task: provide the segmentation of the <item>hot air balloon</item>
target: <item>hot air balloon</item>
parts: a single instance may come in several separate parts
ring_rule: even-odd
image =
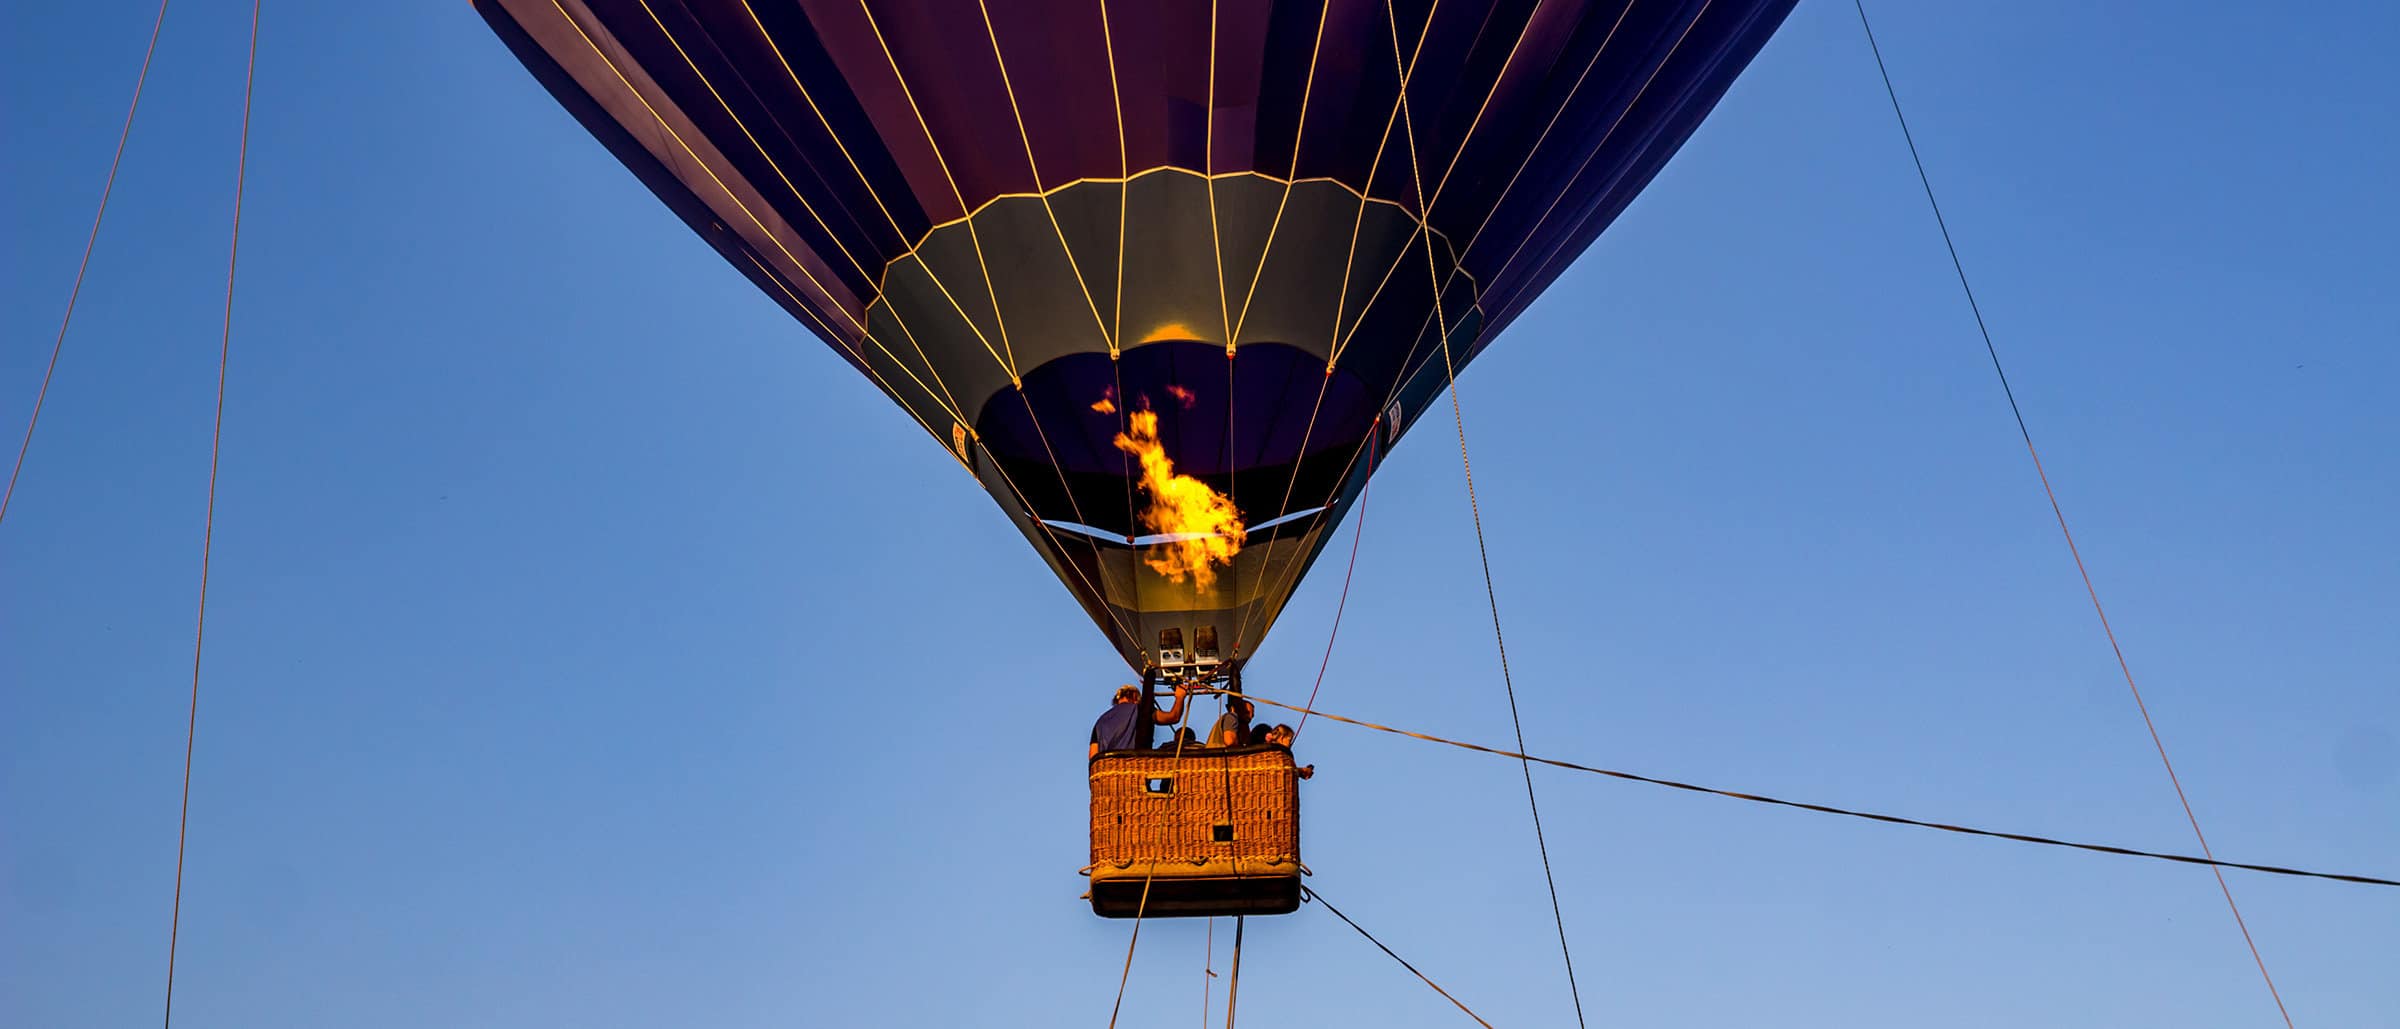
[[[1129,664],[1147,678],[1228,675],[1257,647],[1382,458],[1454,377],[1614,219],[1688,137],[1793,6],[1792,0],[1328,0],[1316,4],[1238,0],[476,0],[482,15],[553,95],[696,232],[882,390],[985,488]],[[1150,771],[1126,768],[1118,824],[1172,794]],[[1293,825],[1268,865],[1297,866],[1296,800],[1261,818]],[[1185,833],[1206,849],[1250,832],[1201,822]],[[1095,864],[1102,846],[1102,784],[1095,764]],[[1296,879],[1253,911],[1298,903]],[[1265,784],[1288,795],[1288,754]]]

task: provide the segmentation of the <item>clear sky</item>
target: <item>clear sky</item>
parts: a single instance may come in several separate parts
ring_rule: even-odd
[[[270,3],[259,65],[175,999],[188,1026],[1095,1025],[1106,1023],[1131,929],[1085,908],[1084,736],[1122,665],[993,504],[890,403],[703,246],[545,95],[468,6]],[[1947,263],[1850,6],[1806,2],[1658,181],[1460,383],[1527,745],[1540,754],[1754,791],[2056,836],[2188,852],[2191,836],[2068,557]],[[2400,872],[2400,264],[2400,85],[2392,4],[1881,4],[1882,43],[2028,419],[2137,677],[2219,856],[2390,876]],[[161,1006],[246,3],[178,2],[0,551],[0,1024],[30,1027],[143,1025]],[[1594,1026],[2267,1026],[2281,1021],[2206,870],[1872,825],[1536,769],[1562,910]],[[1573,1022],[1516,764],[1312,720],[1304,845],[1315,887],[1496,1025]],[[1328,710],[1491,744],[1511,733],[1451,426],[1429,418],[1375,480],[1357,574],[1320,703]],[[7,263],[0,285],[0,421],[11,449],[32,404],[150,22],[141,3],[10,4],[0,36]],[[2236,873],[2228,878],[2297,1025],[2400,1026],[2400,891]],[[1323,911],[1249,925],[1239,1011],[1246,1025],[1460,1025],[1465,1018]],[[1186,1025],[1223,1000],[1231,922],[1150,921],[1133,956],[1126,1025]],[[1324,653],[1349,527],[1251,667],[1254,693],[1299,699]]]

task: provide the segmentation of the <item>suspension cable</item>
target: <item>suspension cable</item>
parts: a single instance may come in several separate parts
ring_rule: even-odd
[[[142,97],[169,1],[161,0],[129,105],[112,158],[99,202],[62,319],[5,491],[0,493],[0,522],[4,520],[25,461],[56,368],[109,201],[138,107]]]
[[[208,584],[213,544],[213,519],[221,447],[224,406],[242,206],[246,181],[247,145],[250,128],[260,7],[264,0],[253,0],[245,81],[222,324],[198,603],[197,607],[191,692],[187,716],[187,735],[179,816],[174,895],[170,929],[170,949],[166,980],[163,1025],[171,1026],[173,985],[180,924],[180,904],[201,669]]]
[[[2135,849],[2103,844],[2081,842],[1918,819],[1720,788],[1527,754],[1389,726],[1319,710],[1315,714],[1340,723],[1447,746],[1618,779],[1761,804],[1973,836],[2171,862],[2378,886],[2400,887],[2400,879],[2307,870]],[[1251,696],[1253,702],[1300,712],[1300,706],[1263,697]]]
[[[1491,1024],[1485,1020],[1362,927],[1347,917],[1312,887],[1302,886],[1303,891],[1307,898],[1321,905],[1328,911],[1400,964],[1431,988],[1479,1024],[1491,1029]]]
[[[2009,384],[1991,334],[1974,296],[1954,241],[1942,215],[1931,182],[1908,126],[1861,0],[1853,2],[1920,181],[1995,372],[2047,498],[2106,637],[2189,824],[2248,949],[2287,1027],[2294,1024],[2211,850],[2129,666],[2069,528],[2061,506],[2041,464],[2025,418]]]

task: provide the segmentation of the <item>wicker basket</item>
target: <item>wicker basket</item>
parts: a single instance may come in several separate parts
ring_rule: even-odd
[[[1298,904],[1300,865],[1296,771],[1289,751],[1272,745],[1229,748],[1109,752],[1090,762],[1092,876],[1094,909],[1104,915],[1178,915],[1276,913],[1293,910]]]

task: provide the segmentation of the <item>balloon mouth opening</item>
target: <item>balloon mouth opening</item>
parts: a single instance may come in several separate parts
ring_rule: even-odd
[[[1182,475],[1239,507],[1247,531],[1257,531],[1326,507],[1349,478],[1385,399],[1345,368],[1328,375],[1324,356],[1277,342],[1244,343],[1235,362],[1227,362],[1219,342],[1179,339],[1138,344],[1120,351],[1114,360],[1099,350],[1062,355],[1023,372],[1020,382],[995,392],[981,407],[974,436],[1016,489],[1008,501],[1040,520],[1103,543],[1138,546],[1169,542],[1150,538],[1189,533],[1229,535],[1224,525],[1144,525],[1141,509],[1152,501],[1142,459],[1117,441],[1137,436],[1137,421],[1148,421],[1161,457]]]
[[[1053,529],[1092,539],[1105,545],[1138,547],[1177,542],[1207,535],[1200,533],[1165,533],[1131,536],[1064,519],[1041,519],[1042,524]],[[1316,505],[1247,526],[1245,531],[1248,535],[1257,536],[1331,510],[1329,505]]]

